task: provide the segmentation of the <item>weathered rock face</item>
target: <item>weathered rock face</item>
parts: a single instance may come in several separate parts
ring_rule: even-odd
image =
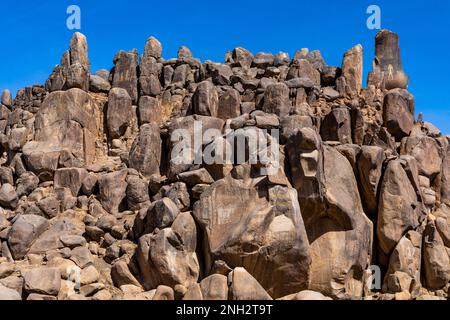
[[[384,29],[376,37],[376,58],[365,89],[362,84],[363,50],[359,44],[346,52],[341,67],[327,65],[319,50],[299,49],[291,60],[287,53],[251,52],[239,46],[226,54],[224,63],[197,60],[186,46],[181,46],[175,58],[163,59],[161,42],[150,36],[141,55],[135,50],[117,52],[112,69],[90,73],[87,39],[77,32],[44,86],[36,85],[19,90],[14,99],[8,90],[2,91],[0,110],[0,299],[19,300],[245,300],[249,299],[314,300],[345,299],[448,299],[450,272],[450,139],[420,115],[415,123],[414,97],[407,90],[408,79],[402,68],[398,36]]]
[[[264,100],[263,111],[276,114],[281,117],[288,115],[291,107],[289,99],[289,89],[284,83],[280,83],[270,85],[266,88],[264,96]]]
[[[404,137],[410,135],[414,122],[414,97],[404,89],[393,89],[386,94],[384,100],[384,110],[383,114],[384,124],[390,133],[399,141]]]
[[[128,93],[125,89],[119,88],[113,88],[109,93],[106,119],[108,127],[108,132],[111,139],[115,139],[119,138],[124,135],[128,127],[132,124],[130,123],[133,118],[133,112],[132,101]]]
[[[363,68],[363,49],[361,45],[357,45],[346,52],[343,59],[342,66],[342,75],[346,82],[346,93],[353,97],[359,95],[362,88]]]
[[[424,232],[423,251],[424,269],[426,286],[431,289],[441,289],[447,284],[450,278],[450,267],[449,256],[443,241],[439,233],[436,228],[435,222],[431,220],[427,225]]]
[[[51,174],[57,169],[60,164],[64,166],[80,166],[92,164],[96,158],[96,142],[99,133],[98,120],[100,111],[90,96],[85,92],[79,89],[71,89],[67,91],[60,91],[54,92],[47,96],[35,117],[34,126],[35,131],[33,140],[26,143],[23,148],[24,161],[30,170],[37,174]]]
[[[388,257],[396,245],[407,231],[418,227],[421,214],[421,207],[415,191],[403,166],[401,160],[393,160],[388,163],[381,185],[378,215],[378,222],[377,233],[379,241],[380,252]]]
[[[372,225],[363,211],[356,182],[352,168],[345,157],[334,149],[323,145],[320,137],[313,129],[303,128],[298,131],[296,135],[291,136],[287,143],[287,149],[294,187],[298,190],[298,196],[308,236],[311,246],[310,250],[312,259],[310,288],[327,294],[333,297],[340,298],[361,297],[363,288],[362,273],[367,267],[371,257]]]
[[[408,84],[409,78],[403,71],[399,43],[399,39],[398,35],[388,30],[383,30],[377,34],[375,41],[375,53],[376,57],[374,63],[375,67],[384,74],[384,80],[386,89],[401,88],[406,89]]]
[[[205,263],[208,271],[216,260],[224,260],[231,268],[241,265],[274,297],[284,296],[288,291],[297,291],[307,287],[308,283],[310,259],[308,251],[309,247],[297,199],[295,190],[286,187],[276,186],[266,190],[257,190],[252,187],[253,180],[238,180],[228,176],[216,182],[201,195],[200,199],[194,206],[194,215],[204,230],[205,242]],[[267,196],[260,196],[264,191]]]
[[[116,54],[113,61],[115,65],[113,72],[113,77],[112,88],[121,88],[126,90],[131,98],[133,103],[136,103],[138,100],[138,79],[137,75],[138,63],[138,55],[137,50],[133,50],[129,52],[121,51]]]
[[[159,127],[154,124],[145,124],[140,127],[140,131],[130,150],[129,164],[131,168],[133,168],[140,172],[143,176],[149,177],[154,174],[159,175],[160,171],[161,157],[161,150],[162,146]]]
[[[321,136],[324,141],[338,141],[344,144],[352,144],[351,119],[349,110],[345,107],[340,107],[332,110],[324,119],[321,126]]]
[[[375,146],[362,146],[357,163],[361,189],[360,187],[361,196],[366,213],[371,216],[375,216],[377,211],[378,195],[378,189],[382,171],[382,167],[385,156],[382,148]]]
[[[46,88],[50,91],[66,90],[72,88],[78,88],[88,92],[90,85],[90,66],[88,58],[88,46],[86,37],[82,33],[75,32],[70,42],[70,49],[64,53],[61,60],[61,63],[55,67],[46,84]]]
[[[144,287],[148,289],[153,288],[159,284],[164,284],[173,287],[176,285],[182,285],[187,288],[191,284],[197,282],[199,274],[199,264],[196,253],[197,236],[195,223],[190,213],[182,213],[167,228],[160,230],[159,229],[150,234],[146,234],[139,239],[139,244],[137,250],[137,257]]]
[[[199,115],[216,117],[218,110],[218,95],[215,87],[212,83],[208,81],[204,81],[198,85],[196,90],[192,99],[194,113]]]

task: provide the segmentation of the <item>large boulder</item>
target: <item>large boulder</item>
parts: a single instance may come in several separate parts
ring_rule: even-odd
[[[0,285],[0,299],[1,301],[5,301],[22,300],[22,298],[20,294],[15,290],[9,288],[1,284]]]
[[[435,178],[437,174],[441,172],[442,160],[442,151],[438,143],[434,138],[423,135],[417,135],[409,137],[402,140],[401,149],[401,155],[411,155],[416,159],[419,172],[419,174],[428,177],[431,181]],[[447,170],[444,165],[443,169]]]
[[[248,273],[245,268],[240,267],[236,267],[228,276],[230,284],[230,298],[233,300],[273,300],[270,296],[252,275]]]
[[[384,125],[387,129],[389,133],[395,137],[396,141],[400,141],[404,137],[410,135],[414,122],[414,97],[406,89],[392,89],[384,96],[383,111],[383,115]]]
[[[346,91],[347,94],[352,97],[359,95],[362,87],[363,71],[363,50],[362,46],[358,44],[354,47],[350,49],[345,53],[342,64],[342,75],[345,79],[347,84]]]
[[[127,170],[120,170],[122,171],[113,172],[103,175],[99,180],[99,198],[101,203],[105,210],[111,213],[118,213],[121,208],[121,204],[124,199],[126,195],[127,184],[126,180],[127,176]]]
[[[264,104],[262,110],[268,113],[273,113],[281,117],[288,116],[291,108],[291,104],[289,98],[289,89],[287,85],[283,83],[275,83],[270,85],[266,89],[264,93]]]
[[[416,295],[421,287],[421,283],[420,279],[421,273],[422,245],[422,234],[412,230],[405,234],[397,244],[390,257],[389,262],[389,267],[384,279],[383,291],[391,293],[401,292],[407,290]]]
[[[87,93],[79,89],[75,88],[67,91],[58,91],[50,93],[45,99],[41,107],[36,115],[34,124],[35,130],[34,139],[23,146],[23,157],[28,168],[36,174],[46,173],[51,174],[58,168],[58,164],[64,159],[68,166],[79,166],[92,164],[96,158],[96,142],[99,138],[99,126],[100,110],[96,104]]]
[[[302,128],[288,139],[286,147],[290,165],[293,185],[298,190],[298,197],[309,241],[312,260],[311,269],[310,289],[335,298],[361,298],[363,290],[363,271],[367,268],[371,258],[372,224],[364,213],[352,167],[346,158],[333,148],[323,145],[320,136],[313,128]]]
[[[25,289],[29,294],[33,293],[51,295],[55,296],[58,294],[61,287],[61,274],[58,268],[52,268],[41,267],[35,268],[23,272],[24,284]]]
[[[385,157],[383,148],[375,146],[363,146],[357,161],[357,167],[359,175],[359,180],[362,202],[366,211],[371,217],[375,217],[377,212],[378,192],[379,183],[381,178],[383,162]]]
[[[159,175],[161,162],[162,150],[162,146],[159,125],[152,123],[141,125],[139,133],[132,145],[130,152],[129,161],[130,167],[135,169],[145,176],[149,177],[154,174]]]
[[[54,184],[55,188],[63,188],[65,187],[71,190],[73,196],[77,196],[81,188],[82,184],[84,180],[88,174],[87,170],[83,168],[62,168],[55,171],[54,180]]]
[[[389,162],[385,171],[380,189],[377,229],[379,252],[387,258],[398,243],[408,230],[418,227],[421,213],[420,211],[421,207],[415,190],[408,177],[408,175],[402,165],[402,161],[398,159]]]
[[[217,117],[218,111],[218,106],[219,102],[218,95],[216,88],[211,81],[204,81],[199,83],[195,92],[192,98],[192,104],[194,113],[199,115]]]
[[[346,107],[340,107],[332,110],[323,120],[321,124],[321,136],[324,141],[338,141],[344,144],[351,144],[352,140],[351,121],[349,109]]]
[[[225,120],[235,118],[241,115],[241,100],[239,92],[237,90],[230,88],[223,93],[220,97],[218,105],[218,113],[217,117]]]
[[[157,64],[157,59],[161,57],[162,47],[158,40],[151,36],[147,41],[143,54],[141,59],[139,79],[140,91],[141,95],[148,95],[155,96],[161,93],[161,84],[159,78],[162,68],[162,64]]]
[[[115,66],[113,70],[113,77],[112,88],[121,88],[126,90],[131,98],[133,103],[136,104],[138,100],[138,79],[137,75],[138,69],[138,53],[136,48],[128,53],[122,50],[118,52],[115,56],[113,60]]]
[[[258,185],[249,176],[242,180],[228,176],[216,182],[202,194],[199,201],[195,203],[193,213],[203,230],[206,270],[210,270],[215,260],[223,260],[232,268],[242,266],[262,285],[271,296],[277,297],[306,288],[308,284],[310,260],[308,242],[295,190],[287,187],[277,186],[270,188]]]
[[[44,218],[40,216],[29,214],[31,215],[23,215],[19,216],[12,226],[12,227],[8,235],[8,243],[12,256],[17,260],[22,259],[27,253],[29,249],[33,243],[49,226],[48,221]]]
[[[127,129],[131,124],[132,119],[135,117],[131,99],[128,93],[125,89],[119,88],[114,88],[110,90],[108,100],[108,104],[106,116],[106,121],[109,135],[110,139],[115,139],[119,138],[124,135]]]
[[[198,279],[200,270],[196,253],[197,237],[196,225],[190,213],[185,212],[178,215],[177,218],[170,227],[142,236],[139,240],[136,252],[143,286],[148,290],[155,288],[159,285],[166,285],[173,288],[177,285],[182,285],[187,288],[192,284],[196,283]]]
[[[450,281],[450,259],[441,237],[436,227],[435,221],[429,220],[424,232],[423,249],[423,266],[424,270],[426,287],[435,290],[441,289]]]
[[[169,127],[169,138],[170,136],[168,155],[168,176],[171,177],[188,170],[196,160],[203,160],[195,158],[202,153],[200,153],[202,145],[206,145],[212,141],[214,137],[208,137],[204,134],[209,130],[213,130],[220,134],[224,125],[224,121],[219,118],[195,115],[185,117],[179,118],[172,121]],[[203,138],[204,138],[201,144],[197,139]]]

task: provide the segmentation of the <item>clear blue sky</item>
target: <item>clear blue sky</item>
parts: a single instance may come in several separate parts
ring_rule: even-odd
[[[22,87],[36,83],[44,83],[55,64],[59,63],[62,52],[67,48],[72,32],[66,28],[66,8],[73,3],[79,5],[82,12],[82,32],[88,37],[92,70],[111,68],[114,54],[119,50],[137,48],[142,52],[147,38],[152,35],[158,38],[163,44],[163,56],[167,58],[174,57],[179,46],[186,44],[197,58],[222,61],[226,52],[237,46],[242,46],[255,53],[259,51],[275,52],[286,50],[292,57],[296,50],[303,47],[320,50],[328,64],[340,66],[345,50],[360,42],[364,48],[364,74],[370,71],[374,52],[374,38],[377,31],[366,29],[367,7],[372,4],[378,4],[382,11],[382,27],[399,32],[404,68],[411,78],[409,90],[416,96],[416,111],[424,112],[424,120],[434,122],[445,134],[450,134],[450,0],[380,1],[373,0],[309,1],[292,0],[266,1],[192,1],[82,0],[43,0],[39,4],[33,1],[2,1],[0,5],[1,10],[0,27],[2,34],[0,56],[0,90],[8,88],[14,93]]]

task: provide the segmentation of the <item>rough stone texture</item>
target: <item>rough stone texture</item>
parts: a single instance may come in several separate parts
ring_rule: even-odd
[[[383,114],[384,124],[390,133],[395,137],[397,141],[410,134],[414,123],[414,97],[410,93],[403,89],[393,89],[386,94],[384,98]]]
[[[345,53],[342,64],[342,76],[345,78],[347,86],[346,90],[349,95],[353,97],[359,95],[362,88],[363,68],[363,49],[361,45],[357,45],[350,49]]]
[[[298,190],[298,197],[309,241],[311,245],[310,249],[312,260],[310,289],[337,298],[362,296],[362,271],[366,269],[370,260],[372,238],[371,223],[363,211],[356,182],[352,168],[346,158],[333,148],[323,145],[320,137],[312,128],[301,128],[295,135],[291,136],[287,143],[287,151],[291,168],[293,186]]]
[[[129,162],[130,167],[135,169],[145,176],[148,177],[155,174],[159,175],[160,171],[161,157],[162,156],[160,132],[158,126],[152,123],[148,124],[141,125],[140,132],[133,143],[130,151]]]
[[[161,42],[150,36],[143,51],[118,51],[109,70],[90,71],[87,40],[81,33],[74,33],[68,48],[44,85],[34,85],[19,90],[14,99],[8,89],[2,92],[0,111],[0,299],[21,300],[227,300],[266,299],[297,300],[362,299],[371,300],[448,299],[450,270],[450,136],[446,136],[420,113],[415,122],[414,96],[407,90],[408,79],[402,68],[398,35],[385,29],[376,35],[374,64],[364,89],[362,82],[362,47],[358,45],[346,52],[341,67],[327,65],[319,50],[299,49],[292,60],[286,52],[251,52],[239,46],[226,54],[224,63],[198,60],[186,46],[181,46],[175,58],[163,57]],[[371,289],[370,282],[383,286]]]
[[[49,225],[47,220],[42,217],[34,215],[21,215],[14,223],[8,235],[8,244],[12,254],[15,259],[19,259],[23,258],[26,254],[28,250],[36,239],[47,229]]]
[[[295,190],[290,188],[278,187],[271,189],[258,191],[251,187],[252,183],[251,179],[238,180],[228,176],[216,182],[201,195],[200,199],[194,206],[194,214],[203,229],[206,242],[205,253],[206,267],[210,269],[215,260],[223,260],[231,267],[242,265],[272,296],[279,297],[290,291],[305,288],[308,282],[310,259],[308,252],[309,247],[304,228]],[[269,200],[259,195],[264,192],[268,195]],[[289,280],[289,284],[279,285]]]
[[[397,243],[398,243],[407,230],[416,228],[419,224],[420,208],[416,193],[409,179],[407,174],[403,168],[400,160],[392,160],[387,166],[381,185],[379,202],[377,235],[379,240],[379,246],[382,254],[389,256]]]
[[[108,106],[107,110],[106,119],[108,126],[108,132],[111,139],[115,139],[120,137],[124,135],[127,129],[131,125],[130,123],[133,116],[132,100],[126,90],[121,88],[113,88],[109,93],[108,102]]]
[[[136,103],[138,100],[138,80],[137,76],[138,62],[138,55],[137,50],[133,50],[129,52],[120,51],[116,54],[113,61],[115,65],[113,72],[113,77],[112,88],[121,88],[126,90],[131,98],[133,103]]]

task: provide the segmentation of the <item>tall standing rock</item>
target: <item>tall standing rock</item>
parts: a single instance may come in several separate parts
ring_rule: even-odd
[[[321,135],[324,141],[338,141],[344,144],[352,144],[352,139],[351,122],[350,113],[347,107],[340,107],[332,110],[323,120],[321,126]]]
[[[273,113],[279,116],[279,117],[283,117],[289,115],[290,110],[291,106],[289,98],[289,89],[287,85],[283,83],[276,83],[268,86],[264,93],[264,104],[262,110],[268,113]]]
[[[397,34],[388,30],[382,30],[376,35],[375,44],[375,55],[374,66],[384,73],[385,88],[388,90],[398,88],[406,89],[408,84],[409,78],[403,71],[399,43],[399,38]]]
[[[342,76],[345,78],[347,87],[346,90],[347,94],[352,97],[359,95],[362,87],[363,71],[363,50],[362,46],[358,44],[354,47],[350,49],[345,53],[342,64]]]
[[[119,138],[124,135],[127,129],[131,124],[131,122],[134,117],[134,110],[132,104],[132,100],[128,93],[125,89],[119,88],[114,88],[110,90],[108,100],[108,104],[106,116],[106,121],[110,140]]]
[[[447,168],[442,168],[442,154],[440,146],[434,138],[423,135],[417,135],[408,137],[402,140],[401,149],[401,155],[411,155],[416,159],[419,172],[419,174],[427,177],[433,180],[437,174],[441,173],[441,169],[447,170]]]
[[[379,201],[377,234],[378,236],[378,243],[381,255],[380,257],[382,263],[387,264],[387,259],[396,245],[408,230],[418,227],[420,214],[420,205],[415,191],[402,165],[401,160],[394,160],[389,162],[384,174],[383,180],[381,186]]]
[[[13,102],[11,93],[8,89],[4,89],[1,96],[1,104],[2,104],[7,107],[11,107]]]
[[[372,217],[376,216],[378,206],[377,205],[378,190],[380,179],[381,179],[383,162],[385,157],[383,149],[376,146],[363,146],[357,162],[358,173],[359,173],[361,195],[364,207],[367,213]]]
[[[161,84],[159,79],[162,69],[162,64],[158,64],[157,61],[161,56],[162,51],[162,47],[159,41],[153,37],[150,37],[147,41],[145,48],[144,53],[141,59],[139,81],[141,95],[145,95],[156,96],[161,93]]]
[[[428,223],[424,232],[423,251],[423,266],[425,273],[425,280],[428,288],[437,290],[442,288],[450,281],[450,260],[442,239],[438,231],[437,232],[435,221],[430,220]]]
[[[129,160],[130,167],[136,169],[144,176],[149,177],[154,174],[159,175],[160,171],[161,157],[161,147],[162,149],[159,126],[153,123],[145,124],[140,127],[140,131],[131,148]]]
[[[139,244],[136,252],[139,266],[142,276],[143,286],[147,289],[152,289],[162,284],[173,287],[177,285],[181,285],[187,288],[192,284],[196,283],[200,272],[198,259],[196,254],[197,236],[196,224],[190,213],[186,212],[178,215],[171,226],[161,230],[156,230],[153,233],[142,236],[139,240]]]
[[[138,65],[138,53],[136,48],[128,53],[122,50],[117,53],[112,61],[115,65],[113,73],[113,78],[112,87],[125,89],[128,93],[132,100],[133,104],[136,104],[138,100],[138,79],[137,75]]]
[[[196,90],[192,98],[193,109],[195,114],[214,117],[217,117],[218,109],[218,105],[219,101],[217,91],[214,85],[209,81],[203,81],[198,85]]]
[[[53,72],[47,81],[46,86],[49,91],[53,91],[66,90],[72,88],[78,88],[87,91],[89,90],[90,74],[90,66],[88,56],[88,46],[86,37],[82,34],[76,31],[71,38],[69,50],[64,53],[61,59],[61,63],[54,68]]]
[[[323,146],[320,137],[314,129],[308,128],[302,128],[289,137],[286,147],[291,169],[293,186],[297,189],[299,201],[309,241],[312,260],[311,271],[310,289],[337,298],[357,298],[362,296],[363,290],[363,272],[368,266],[371,256],[372,230],[372,224],[363,211],[353,170],[348,160],[335,149],[327,146]]]

